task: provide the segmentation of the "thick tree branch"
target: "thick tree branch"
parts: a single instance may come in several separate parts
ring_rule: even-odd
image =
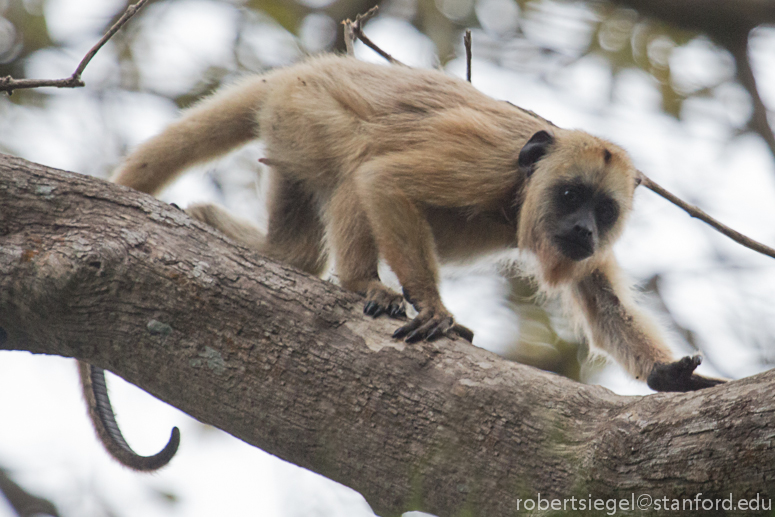
[[[174,207],[128,189],[88,177],[50,169],[15,158],[0,157],[0,348],[76,357],[112,371],[184,411],[270,453],[359,490],[382,517],[417,508],[440,515],[514,516],[520,499],[563,497],[667,497],[722,496],[771,498],[775,493],[775,371],[696,393],[623,398],[597,386],[588,386],[507,361],[458,340],[408,345],[388,338],[397,323],[363,316],[360,297],[239,248]]]

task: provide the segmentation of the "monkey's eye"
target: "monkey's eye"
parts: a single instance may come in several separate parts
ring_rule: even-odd
[[[597,204],[595,211],[596,217],[598,221],[598,226],[605,227],[612,225],[616,220],[618,216],[618,208],[614,200],[606,199]]]
[[[563,204],[567,209],[574,209],[579,207],[583,203],[582,194],[581,190],[577,187],[569,187],[562,190],[560,194],[560,197]]]

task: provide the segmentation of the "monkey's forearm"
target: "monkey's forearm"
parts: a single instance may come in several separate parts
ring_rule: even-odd
[[[664,343],[655,324],[629,300],[629,294],[626,287],[616,285],[622,283],[614,276],[618,272],[610,270],[614,266],[609,266],[609,271],[599,268],[577,282],[573,291],[573,295],[585,316],[587,331],[594,345],[610,354],[635,378],[643,381],[647,379],[655,365],[673,362],[673,355]]]
[[[636,378],[647,382],[649,387],[657,391],[692,391],[711,387],[726,381],[704,377],[693,372],[701,362],[700,356],[687,356],[676,361],[659,334],[657,325],[630,300],[628,290],[618,278],[618,269],[614,262],[610,262],[602,268],[596,269],[577,283],[573,294],[584,313],[589,334],[593,343],[610,354]]]

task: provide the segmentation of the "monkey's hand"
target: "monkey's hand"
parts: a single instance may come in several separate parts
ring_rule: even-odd
[[[440,303],[438,307],[422,309],[414,319],[405,325],[396,330],[392,337],[398,339],[405,337],[405,341],[409,343],[413,343],[424,339],[428,341],[432,341],[443,336],[454,338],[459,336],[472,343],[474,333],[471,330],[464,326],[455,323],[453,317]]]
[[[370,284],[366,292],[366,302],[364,306],[364,314],[371,316],[375,318],[383,314],[386,314],[393,318],[406,318],[406,313],[403,296],[388,288],[380,282],[375,281]]]
[[[655,364],[647,380],[648,386],[655,391],[688,392],[710,387],[727,382],[723,380],[704,377],[693,373],[696,368],[701,364],[702,358],[698,355],[687,356],[677,361],[670,363],[659,363]]]

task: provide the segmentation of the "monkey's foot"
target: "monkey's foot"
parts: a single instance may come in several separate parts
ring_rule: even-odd
[[[720,379],[714,379],[701,376],[693,373],[696,368],[701,364],[702,358],[698,355],[687,356],[677,361],[670,363],[659,363],[655,364],[647,380],[648,386],[655,391],[670,392],[684,392],[693,391],[710,387],[727,382]]]
[[[454,339],[458,336],[472,343],[474,333],[466,327],[455,323],[453,318],[446,310],[436,311],[427,309],[420,312],[412,321],[396,330],[392,337],[398,339],[405,337],[405,342],[412,343],[423,340],[432,341],[441,337],[446,336]]]
[[[406,313],[403,296],[393,291],[380,283],[376,282],[368,288],[366,294],[366,302],[364,306],[364,314],[371,316],[375,318],[385,313],[393,318],[402,318],[406,317]]]

